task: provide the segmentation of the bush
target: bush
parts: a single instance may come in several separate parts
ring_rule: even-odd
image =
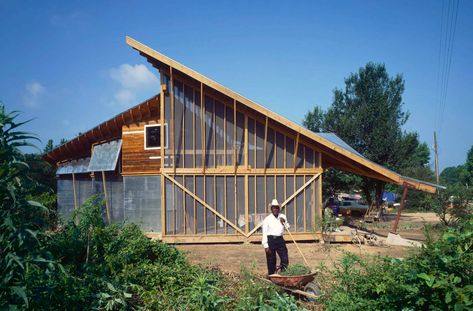
[[[304,265],[300,264],[291,264],[293,265],[289,265],[285,270],[280,273],[280,275],[287,276],[295,276],[308,274],[311,272],[310,268]]]
[[[447,229],[438,240],[428,239],[427,244],[418,253],[414,254],[403,260],[379,257],[364,259],[351,254],[346,254],[341,262],[337,264],[332,274],[327,274],[325,278],[334,278],[334,284],[327,290],[328,294],[323,298],[327,310],[399,310],[399,305],[405,310],[464,310],[473,308],[473,218],[470,214],[469,219],[464,219],[454,228]]]

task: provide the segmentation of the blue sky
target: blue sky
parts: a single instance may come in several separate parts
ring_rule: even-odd
[[[124,110],[157,93],[156,71],[135,51],[125,44],[125,36],[129,35],[299,124],[305,113],[315,105],[326,108],[331,104],[334,87],[343,87],[344,78],[370,61],[385,63],[390,74],[402,73],[406,81],[405,106],[411,116],[405,127],[406,131],[418,131],[421,139],[432,146],[434,126],[439,118],[438,100],[439,92],[437,80],[442,1],[297,1],[142,1],[138,2],[102,1],[0,1],[0,58],[2,62],[0,73],[0,100],[11,110],[22,110],[25,118],[36,118],[27,128],[39,134],[44,143],[49,139],[71,138]],[[473,145],[473,98],[471,91],[473,63],[473,1],[461,1],[457,25],[446,106],[439,138],[441,168],[464,163],[468,149]]]

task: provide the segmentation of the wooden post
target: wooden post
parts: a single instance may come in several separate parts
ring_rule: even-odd
[[[408,188],[405,184],[401,200],[399,209],[398,210],[396,218],[391,230],[391,233],[397,234],[398,225],[400,220],[401,213],[405,205],[405,201],[407,197]]]
[[[74,206],[75,211],[78,207],[77,199],[76,186],[75,173],[72,173],[73,189],[74,205]]]
[[[297,158],[298,149],[299,143],[299,141],[300,135],[298,131],[295,142],[294,156],[293,160],[294,166],[294,174],[296,171],[297,166],[296,168],[297,162],[296,164]]]
[[[106,172],[102,171],[102,179],[104,195],[106,210],[107,220],[108,224],[111,224],[111,219],[110,208],[109,206],[107,193],[106,186],[106,182],[105,173]]]

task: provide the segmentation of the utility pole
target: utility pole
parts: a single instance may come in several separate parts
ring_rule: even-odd
[[[435,161],[435,167],[436,181],[438,185],[439,183],[439,175],[438,158],[438,148],[437,141],[436,132],[434,129],[434,143]]]

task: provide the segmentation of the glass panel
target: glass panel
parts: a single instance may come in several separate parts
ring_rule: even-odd
[[[233,160],[233,154],[234,150],[233,146],[234,142],[234,112],[232,107],[226,106],[226,133],[225,137],[226,141],[226,165],[228,166],[232,166],[234,165]]]
[[[312,148],[306,147],[305,150],[305,167],[308,168],[313,168],[314,166],[314,152]]]
[[[244,163],[244,114],[237,111],[236,130],[237,130],[236,135],[236,139],[237,139],[236,143],[237,153],[236,151],[237,157],[237,165],[243,165]]]
[[[293,198],[286,206],[286,208],[285,213],[288,221],[292,227],[293,229],[294,227],[295,211],[294,207],[295,203]],[[289,175],[287,176],[286,177],[286,197],[288,198],[294,194],[294,176],[290,175]]]
[[[215,131],[216,131],[215,135],[216,141],[215,140],[216,156],[216,166],[224,166],[224,152],[225,154],[224,145],[224,118],[225,108],[223,104],[217,101],[215,103]]]
[[[256,167],[255,162],[255,152],[256,148],[255,143],[255,120],[250,118],[248,118],[248,145],[249,143],[248,150],[248,164],[250,168],[254,168]]]
[[[196,155],[195,162],[195,167],[202,167],[202,121],[201,116],[202,112],[201,107],[201,103],[200,92],[196,91],[194,99],[195,99],[195,124],[194,128],[195,134],[195,151]]]
[[[200,202],[196,201],[196,226],[197,226],[196,230],[198,234],[203,232],[205,231],[204,222],[205,217],[206,209]],[[203,200],[205,196],[204,195],[204,177],[202,176],[196,176],[195,179],[196,196]]]
[[[296,197],[296,231],[299,232],[303,232],[304,230],[304,191],[301,191]],[[304,177],[302,176],[297,176],[296,179],[296,191],[303,186],[304,182]]]
[[[256,179],[256,208],[257,212],[255,216],[255,224],[257,225],[264,220],[265,217],[267,213],[267,207],[265,201],[266,194],[265,191],[265,183],[264,176],[257,176]]]
[[[293,139],[288,136],[286,136],[286,168],[294,168],[294,160],[295,144]]]
[[[285,138],[283,134],[279,132],[276,132],[276,167],[279,168],[284,168],[284,138]]]
[[[224,195],[225,189],[225,184],[224,177],[222,176],[216,176],[216,194],[215,192],[216,197],[216,201],[215,208],[221,215],[225,215],[224,205],[225,203],[225,199]],[[219,217],[217,217],[217,233],[221,234],[224,233],[225,222]]]
[[[206,122],[205,130],[206,146],[205,163],[206,167],[214,167],[215,163],[214,154],[215,143],[214,122],[214,103],[212,98],[205,96],[205,124]]]
[[[93,147],[92,155],[88,167],[88,172],[101,171],[113,171],[115,170],[119,155],[121,150],[122,141],[123,140],[120,139],[97,145]]]
[[[266,167],[269,168],[274,168],[275,156],[275,133],[273,129],[269,128],[268,129],[267,145],[266,156],[267,154]]]
[[[255,200],[255,177],[253,176],[248,176],[248,208],[249,216],[248,214],[249,224],[249,230],[252,230],[255,226],[255,217],[256,213]]]
[[[184,163],[185,167],[191,168],[194,167],[194,139],[195,141],[194,133],[194,106],[193,97],[194,93],[192,88],[186,85],[185,84],[184,98],[185,108],[184,119],[185,117],[184,126]]]
[[[175,163],[176,167],[183,167],[183,143],[184,145],[183,137],[184,109],[184,103],[183,86],[181,82],[175,80],[174,85],[174,99],[175,97],[174,106],[174,135]]]
[[[315,156],[315,162],[314,160],[315,164],[315,167],[320,167],[321,165],[319,159],[319,152],[315,151],[314,154],[315,152],[314,158]]]
[[[214,203],[215,202],[214,181],[214,176],[206,176],[206,189],[205,194],[206,192],[205,202],[211,207],[215,209],[216,207]],[[208,210],[206,212],[206,226],[207,234],[215,234],[216,232],[216,216]]]
[[[256,168],[264,168],[265,163],[264,150],[264,148],[265,128],[263,124],[256,121]]]
[[[243,176],[237,176],[236,202],[237,206],[237,220],[236,225],[245,232],[246,219],[245,210],[245,192],[244,188],[245,184],[245,177]]]
[[[231,222],[234,224],[237,224],[236,218],[235,199],[235,178],[232,176],[227,176],[226,179],[226,218]],[[231,234],[236,232],[235,231],[232,227],[227,224],[226,223],[227,233]]]

